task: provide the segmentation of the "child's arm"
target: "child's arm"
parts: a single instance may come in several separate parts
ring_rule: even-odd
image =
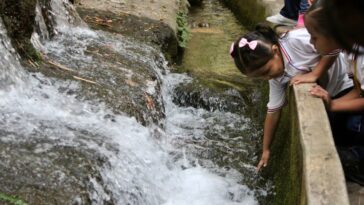
[[[257,166],[257,167],[258,172],[261,168],[266,166],[268,162],[270,154],[270,145],[272,141],[276,128],[280,118],[281,110],[278,110],[278,111],[270,113],[267,113],[264,125],[263,147],[263,151],[261,159]]]
[[[354,89],[342,97],[334,100],[331,100],[330,96],[329,96],[328,92],[319,86],[313,86],[313,88],[309,90],[311,94],[317,97],[319,97],[323,99],[329,110],[337,112],[345,111],[346,112],[355,112],[364,111],[364,98],[360,97],[360,92],[358,89]]]
[[[300,75],[294,76],[291,80],[290,84],[292,85],[296,85],[302,83],[307,83],[316,82],[323,74],[325,72],[332,66],[335,61],[337,57],[338,56],[322,56],[319,62],[312,70],[313,71],[302,75]]]

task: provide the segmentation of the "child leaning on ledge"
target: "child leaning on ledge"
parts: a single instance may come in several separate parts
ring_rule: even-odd
[[[309,75],[308,78],[315,80],[327,71],[328,75],[328,82],[326,88],[329,92],[330,96],[334,97],[343,93],[350,91],[353,85],[351,80],[347,77],[346,67],[347,65],[343,55],[339,53],[334,56],[321,57],[310,43],[310,36],[305,28],[300,28],[289,32],[280,37],[268,26],[264,24],[258,24],[256,30],[244,35],[231,45],[230,53],[234,60],[236,66],[241,72],[249,77],[258,78],[269,80],[269,98],[268,109],[264,123],[263,150],[261,158],[257,166],[257,170],[259,170],[267,165],[270,155],[270,147],[280,116],[282,107],[286,104],[285,91],[290,82],[294,76],[311,73],[316,74],[313,76]],[[299,82],[304,81],[302,78]]]
[[[326,105],[328,112],[330,118],[342,119],[336,123],[332,123],[331,125],[338,152],[342,163],[346,178],[359,184],[364,185],[364,102],[363,94],[364,86],[364,48],[354,44],[354,46],[348,47],[348,44],[341,42],[351,42],[355,39],[342,39],[338,41],[337,34],[330,32],[333,25],[332,19],[328,18],[325,5],[326,1],[316,1],[310,9],[305,17],[305,23],[308,30],[311,35],[311,42],[320,53],[324,55],[335,49],[344,49],[347,55],[347,59],[350,65],[350,70],[354,75],[355,89],[340,98],[332,99],[328,92],[323,88],[319,86],[313,87],[310,91],[312,95],[322,98]],[[350,33],[358,28],[352,28],[353,29],[344,31]],[[354,19],[354,21],[360,19]]]

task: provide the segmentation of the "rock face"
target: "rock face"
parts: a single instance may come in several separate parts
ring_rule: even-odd
[[[172,57],[176,57],[177,53],[177,25],[176,20],[179,9],[186,7],[187,2],[183,0],[179,1],[174,0],[152,0],[148,1],[138,0],[117,0],[113,1],[101,0],[78,0],[78,3],[76,3],[77,9],[84,20],[96,29],[101,29],[124,34],[125,35],[129,35],[147,42],[151,42],[161,46],[163,52]],[[99,17],[104,18],[111,23],[109,26],[101,25],[93,20]]]
[[[144,17],[140,17],[132,14],[124,13],[115,13],[108,11],[100,10],[93,8],[78,7],[77,9],[83,20],[89,24],[93,29],[98,30],[103,30],[114,33],[119,33],[128,36],[132,37],[146,43],[159,46],[164,53],[171,59],[176,57],[177,53],[177,47],[178,45],[175,30],[167,24],[159,20],[155,20]]]
[[[35,7],[37,0],[31,0],[27,1],[17,0],[12,1],[0,0],[0,14],[7,29],[9,37],[11,37],[13,46],[16,48],[19,54],[28,58],[38,59],[37,53],[33,47],[30,42],[30,38],[32,34],[33,30],[33,26],[35,21]]]

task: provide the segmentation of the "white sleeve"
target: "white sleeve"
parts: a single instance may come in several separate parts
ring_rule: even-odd
[[[310,42],[311,35],[308,33],[306,29],[298,29],[300,30],[293,31],[288,39],[288,43],[291,48],[294,49],[295,52],[302,54],[318,54],[316,50],[312,44]],[[301,56],[304,57],[311,57],[309,56]]]
[[[299,70],[309,72],[312,68],[316,66],[320,59],[321,58],[319,54],[314,47],[310,42],[310,35],[307,31],[306,29],[298,29],[300,30],[291,31],[290,35],[287,38],[286,44],[286,48],[290,53],[292,60],[291,58],[291,63],[293,67]]]
[[[361,86],[361,90],[364,90],[364,55],[362,54],[357,57],[357,67],[356,65],[357,69],[358,76],[358,81],[360,82]]]
[[[286,84],[283,85],[276,80],[275,79],[271,79],[270,81],[269,79],[269,101],[267,105],[268,111],[267,110],[268,113],[275,112],[279,110],[284,106],[286,102],[285,93],[286,88]]]

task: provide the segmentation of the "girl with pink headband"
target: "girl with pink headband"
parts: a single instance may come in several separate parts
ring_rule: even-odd
[[[348,64],[343,55],[338,51],[332,53],[326,56],[320,56],[310,42],[310,36],[305,28],[294,29],[280,37],[268,26],[263,24],[258,24],[255,31],[250,32],[244,35],[231,45],[230,54],[233,58],[236,66],[241,72],[249,77],[257,77],[265,80],[269,80],[269,97],[268,110],[264,124],[263,151],[261,159],[257,166],[257,170],[259,170],[267,165],[270,154],[270,146],[280,117],[281,109],[286,103],[285,92],[288,84],[320,80],[319,77],[325,74],[328,80],[324,86],[333,98],[346,94],[354,87],[352,82],[348,77],[346,69]]]

